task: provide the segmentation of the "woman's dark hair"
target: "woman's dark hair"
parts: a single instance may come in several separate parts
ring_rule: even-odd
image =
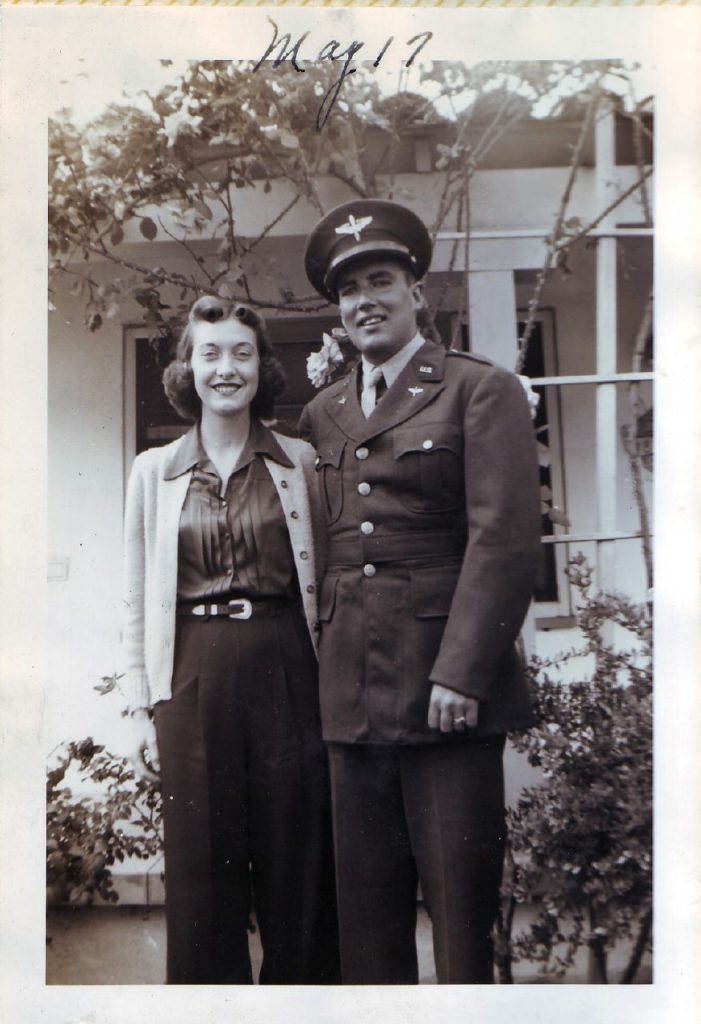
[[[264,319],[255,311],[246,305],[213,296],[205,296],[198,299],[189,310],[188,319],[177,346],[175,357],[163,373],[163,385],[169,401],[181,417],[189,422],[198,422],[201,417],[201,401],[195,389],[194,378],[190,363],[194,341],[194,327],[199,322],[216,322],[227,319],[236,319],[254,331],[260,362],[258,389],[251,405],[251,414],[262,419],[273,419],[275,401],[283,393],[287,378],[281,365],[276,357],[267,333]]]

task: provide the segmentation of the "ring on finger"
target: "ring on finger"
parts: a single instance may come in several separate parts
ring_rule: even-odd
[[[466,718],[464,715],[462,716],[455,717],[453,722],[454,726],[466,725]]]

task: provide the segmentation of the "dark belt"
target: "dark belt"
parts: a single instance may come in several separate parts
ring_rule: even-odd
[[[328,566],[360,566],[368,562],[394,562],[436,557],[463,557],[466,544],[466,537],[464,533],[439,533],[416,532],[412,533],[390,534],[358,538],[354,540],[330,540],[327,561]]]
[[[278,615],[294,607],[295,603],[288,599],[273,598],[265,599],[256,599],[240,598],[231,600],[225,603],[203,602],[193,605],[178,604],[176,613],[181,616],[204,618],[220,616],[241,620],[262,616],[271,616]]]

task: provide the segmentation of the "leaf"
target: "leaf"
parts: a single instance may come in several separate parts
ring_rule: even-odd
[[[549,467],[551,464],[551,454],[549,449],[545,445],[540,442],[537,443],[538,462],[541,467]]]
[[[115,224],[111,232],[110,237],[110,241],[113,246],[117,246],[123,241],[124,237],[124,232],[119,224]]]
[[[284,131],[280,133],[280,142],[282,146],[288,149],[294,149],[299,148],[299,140],[297,136],[292,134],[292,133]]]
[[[214,214],[208,204],[201,200],[195,200],[194,205],[195,209],[207,220],[211,220]]]
[[[140,220],[139,227],[140,231],[144,237],[151,241],[152,241],[156,238],[158,231],[156,224],[150,217],[145,217]]]
[[[568,517],[558,509],[553,507],[548,510],[547,514],[553,523],[567,527],[571,525]]]

